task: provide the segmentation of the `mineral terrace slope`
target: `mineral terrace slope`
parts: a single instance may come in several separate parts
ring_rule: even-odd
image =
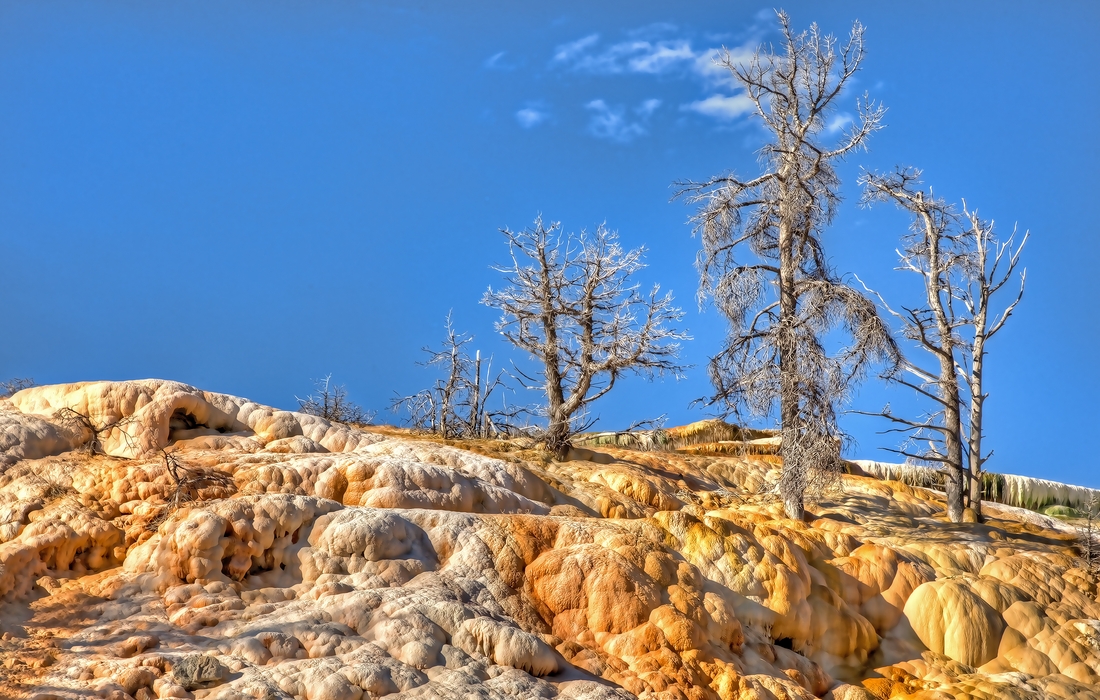
[[[148,380],[39,387],[0,401],[0,621],[0,696],[147,698],[576,698],[983,698],[1100,697],[1100,609],[1095,581],[1074,565],[1071,535],[1017,519],[1007,510],[983,524],[949,524],[936,493],[851,475],[834,494],[812,505],[806,523],[784,519],[778,505],[760,493],[776,479],[776,459],[607,450],[560,463],[507,443],[479,442],[452,446],[391,432],[366,432],[171,382]],[[98,439],[107,456],[75,451],[94,436],[58,416],[69,407],[98,427],[115,424]],[[178,462],[188,500],[170,507],[177,493],[162,447]]]

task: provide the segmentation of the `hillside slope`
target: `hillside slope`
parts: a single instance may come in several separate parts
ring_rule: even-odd
[[[301,698],[316,700],[375,698],[838,698],[1100,698],[1100,617],[1096,581],[1075,565],[1072,533],[1002,507],[984,524],[949,524],[934,491],[853,475],[809,507],[808,523],[788,520],[767,492],[777,476],[775,456],[687,455],[600,447],[564,463],[505,442],[442,443],[389,430],[360,430],[171,382],[149,380],[37,387],[0,401],[0,697]],[[107,454],[88,454],[91,441]]]

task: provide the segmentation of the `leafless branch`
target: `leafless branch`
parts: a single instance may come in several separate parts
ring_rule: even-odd
[[[391,411],[408,415],[408,423],[416,429],[437,433],[447,438],[464,437],[488,437],[507,429],[502,425],[505,414],[488,409],[490,398],[497,389],[508,389],[503,370],[493,374],[491,355],[484,363],[479,350],[472,359],[464,348],[474,339],[469,334],[456,332],[449,313],[445,325],[445,336],[440,348],[423,347],[429,358],[420,363],[423,367],[443,369],[444,375],[432,387],[408,396],[397,395],[391,405]]]
[[[33,378],[13,378],[0,383],[0,398],[7,398],[24,389],[35,386]]]
[[[990,300],[1013,276],[1028,236],[1026,232],[1018,247],[1014,243],[1015,231],[1004,244],[995,240],[993,222],[983,220],[963,203],[961,216],[954,207],[921,186],[919,169],[901,168],[887,175],[864,173],[864,204],[890,200],[914,216],[910,232],[903,240],[899,268],[921,275],[926,295],[922,305],[895,313],[879,295],[880,304],[901,324],[902,335],[936,358],[939,372],[929,371],[907,361],[903,367],[922,381],[919,385],[895,375],[892,379],[940,405],[933,421],[911,421],[908,426],[923,438],[932,432],[945,467],[945,488],[950,519],[960,521],[965,503],[981,516],[983,454],[980,447],[983,433],[983,364],[988,340],[1001,329],[1022,298],[1025,278],[1021,271],[1019,293],[999,314],[990,314]],[[881,415],[898,424],[897,416]],[[963,405],[969,400],[969,412],[964,414]]]
[[[323,379],[315,381],[315,392],[303,398],[295,397],[299,404],[301,412],[323,418],[335,422],[360,425],[369,424],[375,419],[376,413],[363,408],[349,399],[344,385],[335,385],[331,379],[332,375],[328,374]]]
[[[126,429],[136,420],[131,416],[122,417],[118,419],[100,423],[93,419],[89,414],[81,413],[70,407],[64,407],[55,412],[55,417],[61,425],[83,437],[82,448],[90,454],[105,454],[103,440],[114,432],[130,447],[134,446],[133,438]]]
[[[531,227],[520,231],[501,229],[509,246],[511,264],[494,268],[505,277],[506,287],[488,290],[481,302],[502,312],[496,329],[512,344],[532,357],[540,365],[539,378],[520,372],[529,387],[540,384],[546,398],[547,448],[562,456],[569,445],[569,436],[581,430],[582,416],[591,404],[611,391],[620,377],[629,374],[681,376],[684,367],[677,362],[680,342],[690,337],[673,326],[682,319],[682,311],[673,305],[671,293],[662,294],[658,285],[645,294],[631,277],[643,267],[644,247],[626,251],[619,243],[617,234],[600,225],[593,233],[563,235],[559,222],[546,225],[540,215]]]

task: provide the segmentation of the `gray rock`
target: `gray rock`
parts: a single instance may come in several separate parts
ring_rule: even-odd
[[[193,654],[183,658],[173,666],[173,674],[176,678],[178,683],[188,691],[216,686],[224,682],[229,675],[229,671],[216,657],[200,654]]]

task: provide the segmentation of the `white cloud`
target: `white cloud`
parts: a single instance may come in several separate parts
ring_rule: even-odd
[[[751,59],[755,50],[755,46],[749,45],[731,48],[711,48],[696,53],[691,65],[691,71],[697,76],[709,87],[722,87],[733,88],[739,85],[735,77],[727,67],[717,62],[728,54],[733,65],[747,65]]]
[[[662,104],[662,100],[653,98],[644,101],[637,107],[635,111],[644,118],[648,117]]]
[[[515,117],[520,126],[526,129],[532,128],[545,121],[549,117],[549,113],[533,107],[526,107],[515,112]]]
[[[488,70],[513,71],[524,64],[522,57],[508,56],[508,51],[500,51],[487,58],[482,65]]]
[[[833,116],[826,125],[824,130],[826,134],[834,135],[844,130],[845,128],[854,123],[854,116],[846,111]]]
[[[727,68],[715,64],[715,59],[726,54],[727,48],[710,47],[696,51],[688,38],[646,38],[675,29],[672,25],[654,25],[630,32],[633,38],[597,49],[599,34],[593,34],[560,46],[555,51],[552,63],[567,65],[571,70],[594,74],[611,75],[632,73],[639,74],[662,75],[678,71],[701,78],[708,86],[727,84],[731,85],[735,82]],[[757,42],[753,41],[727,50],[734,64],[747,63],[751,58]]]
[[[692,60],[695,55],[687,41],[661,42],[654,44],[647,42],[636,42],[633,47],[635,49],[634,54],[628,58],[628,65],[631,71],[638,73],[659,74],[667,72],[683,62]]]
[[[756,106],[742,93],[740,85],[730,70],[718,62],[727,58],[734,66],[750,64],[763,30],[754,26],[749,32],[750,37],[740,45],[719,48],[711,44],[708,48],[695,49],[690,38],[675,35],[679,31],[674,25],[650,25],[625,32],[626,39],[616,43],[601,43],[599,34],[592,34],[556,47],[551,63],[552,67],[594,75],[640,75],[663,76],[690,80],[700,85],[702,94],[698,100],[682,105],[681,109],[694,112],[720,121],[732,121],[752,113]],[[589,130],[593,135],[618,141],[628,141],[645,133],[647,118],[663,103],[653,98],[633,110],[641,120],[632,122],[626,109],[613,108],[601,100],[594,100],[586,106],[592,113]],[[707,43],[718,41],[717,37],[707,37]]]
[[[662,101],[655,99],[650,99],[643,102],[633,111],[641,117],[640,121],[630,121],[627,117],[626,108],[619,106],[611,106],[601,99],[595,99],[584,105],[592,114],[588,127],[589,133],[596,137],[620,143],[627,143],[647,133],[645,123],[649,117],[660,105]]]
[[[572,60],[574,57],[584,53],[587,48],[598,42],[599,38],[599,34],[592,34],[577,40],[556,47],[553,62],[566,62]]]
[[[553,63],[567,64],[574,71],[609,75],[626,73],[661,74],[673,71],[693,61],[696,55],[687,40],[651,41],[637,39],[613,44],[600,51],[593,51],[599,35],[591,35],[574,42],[560,46],[555,52]]]
[[[743,94],[730,96],[718,94],[714,94],[702,100],[693,102],[681,108],[724,121],[730,121],[754,111],[755,106],[749,97]]]

